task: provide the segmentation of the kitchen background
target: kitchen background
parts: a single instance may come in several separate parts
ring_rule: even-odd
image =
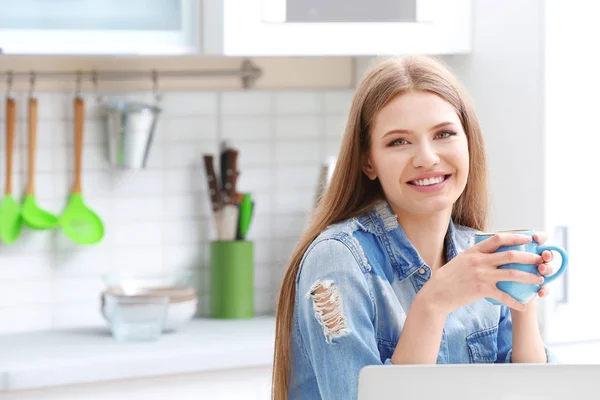
[[[101,243],[88,247],[74,244],[59,230],[40,232],[23,229],[23,235],[12,245],[0,245],[0,332],[16,332],[69,326],[94,325],[103,321],[98,309],[99,294],[105,287],[103,274],[167,274],[190,271],[197,275],[200,316],[208,316],[208,242],[216,237],[202,157],[205,153],[218,154],[220,140],[226,139],[240,151],[238,192],[250,191],[257,204],[248,237],[255,242],[255,306],[257,315],[273,313],[275,295],[285,264],[306,222],[314,203],[321,165],[328,157],[337,155],[352,90],[239,90],[223,91],[180,91],[163,93],[156,137],[145,170],[123,171],[111,167],[106,156],[107,142],[95,93],[86,93],[86,114],[84,142],[83,193],[88,205],[99,214],[106,226],[106,235]],[[72,183],[73,155],[73,92],[37,93],[39,112],[36,188],[39,205],[58,214],[63,210]],[[27,158],[27,94],[18,93],[17,154],[15,158],[15,193],[25,189]],[[110,93],[111,98],[153,102],[152,91],[135,93]],[[6,147],[2,141],[2,161]]]
[[[492,198],[492,229],[546,229],[552,242],[568,247],[570,262],[567,274],[551,284],[551,296],[541,301],[539,320],[544,338],[566,363],[597,363],[600,358],[600,324],[597,318],[596,282],[600,274],[594,265],[599,215],[589,176],[600,145],[600,136],[594,135],[596,94],[600,90],[595,49],[597,4],[593,2],[489,1],[371,0],[367,22],[359,0],[347,0],[321,13],[310,11],[319,3],[296,0],[158,0],[123,16],[120,1],[107,0],[92,12],[81,9],[92,1],[69,2],[61,17],[47,2],[0,0],[0,50],[0,72],[40,70],[53,71],[136,70],[142,79],[113,82],[99,81],[100,93],[111,99],[153,101],[151,72],[167,70],[235,70],[246,57],[263,71],[255,86],[244,90],[236,76],[175,79],[159,77],[163,111],[146,170],[125,171],[112,168],[105,158],[105,141],[94,87],[86,80],[82,92],[86,102],[83,191],[87,203],[106,223],[106,236],[100,244],[88,247],[73,244],[60,232],[24,232],[13,245],[0,244],[0,395],[9,400],[74,399],[245,398],[268,399],[273,337],[273,308],[283,268],[313,207],[321,163],[337,152],[353,91],[365,68],[379,54],[425,53],[438,56],[458,75],[472,95],[486,140]],[[251,191],[257,206],[248,237],[255,242],[255,319],[241,321],[219,321],[208,318],[208,242],[215,237],[202,159],[204,153],[216,154],[223,138],[240,150],[240,191]],[[98,308],[105,273],[176,273],[193,271],[199,296],[198,317],[184,329],[150,344],[118,344],[110,336]],[[39,100],[39,127],[37,157],[37,197],[40,205],[58,213],[64,208],[71,183],[74,79],[36,81],[34,94]],[[26,79],[14,84],[18,116],[14,190],[19,196],[26,183],[26,98],[29,87]],[[4,182],[4,134],[0,134],[0,189]],[[418,8],[420,15],[392,14],[389,7],[407,14]],[[0,126],[4,127],[4,101],[0,100]],[[0,80],[0,96],[6,91]]]

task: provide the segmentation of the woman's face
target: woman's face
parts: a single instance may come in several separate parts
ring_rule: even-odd
[[[437,212],[450,209],[465,188],[469,171],[469,159],[467,138],[455,109],[447,102],[435,94],[419,91],[411,91],[394,98],[377,114],[371,136],[371,149],[363,164],[363,170],[370,179],[378,178],[387,199],[396,213],[424,214]]]

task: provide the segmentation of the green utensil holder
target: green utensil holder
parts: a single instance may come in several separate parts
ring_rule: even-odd
[[[254,317],[254,250],[252,241],[213,241],[210,245],[211,306],[211,317],[221,319],[246,319]]]

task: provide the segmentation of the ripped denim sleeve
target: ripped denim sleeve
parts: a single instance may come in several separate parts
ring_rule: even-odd
[[[298,278],[297,295],[297,307],[298,325],[304,352],[309,361],[317,381],[322,398],[331,399],[345,399],[356,398],[359,372],[366,365],[382,365],[375,337],[375,329],[373,323],[375,310],[370,292],[368,272],[363,269],[356,259],[348,244],[336,239],[327,239],[318,243],[310,249],[302,263]]]

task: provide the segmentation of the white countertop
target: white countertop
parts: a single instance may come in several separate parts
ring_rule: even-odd
[[[199,372],[222,369],[272,365],[275,331],[275,319],[271,317],[259,317],[249,320],[230,320],[194,319],[180,331],[163,335],[157,342],[122,343],[114,340],[107,327],[87,328],[16,334],[0,335],[0,392],[121,379]]]

